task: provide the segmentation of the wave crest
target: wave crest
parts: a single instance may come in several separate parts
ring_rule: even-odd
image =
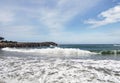
[[[42,55],[46,55],[50,56],[48,55],[55,56],[80,56],[91,55],[96,54],[96,53],[85,50],[78,49],[72,48],[62,48],[57,47],[53,48],[43,48],[39,49],[41,48],[37,49],[24,49],[10,48],[4,48],[1,50],[6,51],[18,52],[27,53],[32,53],[37,54],[35,53]]]

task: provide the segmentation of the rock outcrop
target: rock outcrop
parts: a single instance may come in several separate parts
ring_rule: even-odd
[[[9,47],[45,47],[56,46],[59,45],[53,42],[0,42],[0,48]]]

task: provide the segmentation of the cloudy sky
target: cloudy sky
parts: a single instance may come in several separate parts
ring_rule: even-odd
[[[4,36],[7,40],[24,41],[38,42],[47,41],[53,41],[59,43],[77,43],[82,44],[107,43],[120,43],[120,0],[0,0],[0,36]]]

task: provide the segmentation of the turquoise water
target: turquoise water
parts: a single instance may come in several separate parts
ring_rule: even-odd
[[[120,60],[120,46],[116,46],[113,44],[62,44],[64,45],[60,45],[60,47],[65,48],[78,48],[84,50],[88,50],[92,52],[101,53],[101,54],[96,55],[88,57],[91,59],[99,60],[97,59],[102,60],[110,59],[115,60]]]
[[[95,51],[99,51],[112,50],[120,50],[120,46],[116,46],[113,44],[62,44],[64,45],[59,45],[60,47],[67,48],[77,48],[85,50]]]

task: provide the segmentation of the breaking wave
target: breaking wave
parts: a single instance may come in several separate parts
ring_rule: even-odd
[[[106,51],[101,51],[100,54],[105,54],[103,55],[108,54],[120,54],[120,50],[104,50]]]
[[[25,49],[11,48],[4,48],[1,50],[6,51],[19,52],[26,53],[30,53],[43,55],[54,56],[80,56],[91,55],[98,54],[96,53],[85,50],[78,49],[72,48],[62,48],[56,47],[54,48],[43,48],[39,49],[41,48],[33,49]]]

